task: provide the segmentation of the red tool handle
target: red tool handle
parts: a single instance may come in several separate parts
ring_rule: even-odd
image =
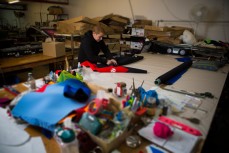
[[[178,128],[186,132],[196,136],[202,136],[202,133],[198,130],[189,126],[174,120],[164,116],[160,116],[158,119],[158,120],[163,122],[167,124]]]

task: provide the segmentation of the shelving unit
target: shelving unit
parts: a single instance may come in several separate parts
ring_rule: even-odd
[[[144,45],[145,38],[144,33],[144,29],[140,28],[132,28],[131,33],[130,40],[131,38],[130,48],[133,49],[138,50],[142,50],[142,49]]]
[[[58,21],[65,20],[69,19],[69,18],[68,14],[47,14],[47,22],[49,22],[49,16],[53,16],[53,20],[51,21]]]
[[[120,51],[125,50],[133,50],[137,52],[141,52],[142,48],[143,49],[145,41],[144,29],[138,28],[132,28],[131,33],[132,34],[121,34],[120,45]]]
[[[71,49],[72,53],[74,53],[74,50],[79,48],[79,47],[74,45],[74,38],[79,37],[77,38],[82,37],[80,35],[72,34],[61,34],[55,33],[54,36],[56,39],[61,38],[63,40],[67,40],[65,39],[70,38],[71,43],[70,47],[69,45],[65,45],[66,48]]]

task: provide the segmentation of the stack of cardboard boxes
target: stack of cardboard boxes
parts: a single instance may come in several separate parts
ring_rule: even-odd
[[[90,18],[83,16],[76,17],[68,20],[60,21],[58,22],[57,27],[57,33],[60,34],[68,34],[77,35],[81,36],[82,35],[89,30],[92,30],[93,26],[99,24],[104,29],[107,36],[110,40],[107,39],[106,42],[108,42],[108,44],[115,44],[112,42],[117,42],[119,43],[120,38],[120,34],[122,34],[124,30],[126,25],[130,23],[129,18],[124,17],[119,15],[111,14],[109,14],[102,17]],[[80,40],[77,40],[73,42],[79,47],[80,43]],[[65,43],[68,44],[72,43],[70,42],[67,39]],[[107,45],[113,49],[114,45],[111,46]],[[118,44],[114,47],[119,48]]]
[[[123,35],[123,33],[126,29],[130,23],[130,19],[129,18],[118,15],[112,13],[102,17],[90,18],[83,16],[81,16],[58,22],[57,25],[57,34],[63,34],[80,35],[78,36],[84,35],[85,32],[92,29],[94,25],[100,24],[104,29],[108,39],[104,39],[107,44],[115,44],[113,42],[119,43],[119,45],[115,45],[116,49],[119,48],[123,48],[127,50],[132,49],[141,50],[144,45],[145,38],[148,38],[150,40],[155,40],[164,42],[172,44],[180,44],[181,42],[178,36],[182,35],[184,30],[188,30],[192,32],[193,31],[191,28],[183,27],[165,27],[167,26],[162,27],[154,26],[151,20],[135,20],[131,28],[131,33],[128,35]],[[80,39],[73,42],[78,48],[80,44]],[[67,40],[66,44],[71,44],[73,43]],[[114,49],[114,45],[110,47],[113,47],[109,49]]]
[[[152,40],[153,39],[155,40],[164,42],[172,44],[179,44],[181,43],[181,39],[180,41],[179,36],[181,36],[183,34],[184,30],[188,30],[192,32],[193,30],[191,28],[183,27],[174,26],[170,27],[164,26],[165,27],[151,26],[146,25],[144,28],[145,32],[145,36],[150,39]]]
[[[118,15],[111,14],[101,17],[97,17],[92,19],[84,16],[81,16],[67,20],[63,21],[59,21],[57,27],[57,32],[61,34],[76,34],[83,35],[86,31],[91,30],[94,25],[99,24],[103,27],[107,35],[108,34],[113,34],[122,33],[126,25],[129,24],[129,19],[125,17]]]

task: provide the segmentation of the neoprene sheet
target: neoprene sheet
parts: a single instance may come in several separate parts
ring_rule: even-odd
[[[192,61],[190,60],[191,61],[187,61],[174,68],[160,76],[155,80],[155,84],[157,85],[164,84],[170,85],[172,84],[181,77],[183,73],[185,73],[188,68],[192,65]]]
[[[83,107],[87,104],[86,102],[82,103],[77,101],[70,98],[65,97],[63,93],[65,85],[69,85],[78,86],[79,81],[75,79],[69,79],[64,82],[51,85],[46,88],[45,92],[41,93],[37,92],[32,92],[27,94],[22,97],[12,111],[13,116],[16,117],[20,118],[33,125],[39,126],[51,131],[54,131],[56,123],[57,123],[71,112],[76,109]]]

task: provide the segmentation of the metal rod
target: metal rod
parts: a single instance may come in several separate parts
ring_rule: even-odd
[[[158,20],[158,22],[192,22],[196,23],[194,22],[203,23],[229,23],[229,21],[225,20],[226,21],[221,21],[217,20],[219,21],[215,20],[217,21],[205,20],[201,21],[189,20]]]

